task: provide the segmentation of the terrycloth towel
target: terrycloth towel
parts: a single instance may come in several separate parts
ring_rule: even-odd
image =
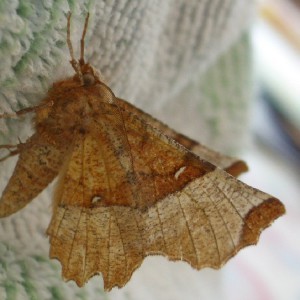
[[[235,151],[247,133],[248,104],[251,97],[251,72],[249,66],[249,47],[247,33],[253,2],[244,0],[171,0],[167,1],[129,0],[91,1],[18,0],[0,0],[0,112],[11,112],[39,103],[53,82],[73,74],[69,61],[70,57],[66,45],[66,12],[73,11],[71,28],[73,45],[78,56],[79,44],[86,11],[91,12],[86,41],[86,59],[102,72],[107,82],[118,97],[128,100],[183,133],[225,152]],[[65,283],[61,280],[59,263],[48,259],[49,242],[44,233],[49,222],[51,212],[50,187],[38,199],[17,214],[0,221],[0,299],[142,299],[186,299],[198,299],[202,296],[206,299],[212,295],[220,297],[218,290],[211,284],[219,279],[218,275],[209,271],[193,272],[186,263],[166,263],[164,258],[149,258],[124,289],[107,294],[102,291],[101,275],[94,278],[81,290],[73,282]],[[25,140],[31,134],[30,115],[16,120],[0,120],[1,143],[17,143],[18,139]],[[11,159],[1,164],[1,191],[11,174],[15,159]],[[160,279],[160,272],[168,276]],[[190,281],[190,287],[183,286]]]

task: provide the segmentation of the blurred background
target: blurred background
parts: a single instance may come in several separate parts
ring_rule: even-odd
[[[226,269],[226,299],[259,299],[266,300],[288,299],[293,300],[300,299],[300,150],[300,1],[285,0],[259,1],[259,12],[254,23],[251,34],[253,50],[253,59],[255,75],[257,82],[256,90],[257,100],[253,108],[251,121],[253,133],[253,143],[246,152],[244,157],[250,168],[250,172],[242,177],[244,181],[272,194],[282,200],[286,207],[287,213],[272,225],[272,229],[266,230],[257,246],[261,254],[256,256],[256,251],[243,250]]]

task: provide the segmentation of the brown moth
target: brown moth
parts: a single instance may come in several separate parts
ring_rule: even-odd
[[[257,243],[260,232],[286,211],[280,201],[265,193],[246,185],[233,177],[248,169],[244,162],[219,154],[178,133],[127,102],[116,97],[111,90],[99,77],[92,66],[84,61],[84,39],[88,22],[87,16],[81,41],[81,56],[79,60],[75,60],[70,39],[70,17],[69,13],[67,39],[71,57],[71,64],[75,71],[74,76],[55,83],[39,106],[23,110],[15,114],[20,115],[31,111],[35,112],[35,132],[24,144],[0,146],[11,151],[3,160],[10,156],[19,154],[18,162],[0,200],[0,217],[6,217],[16,212],[33,200],[55,177],[59,178],[53,202],[53,216],[47,231],[50,241],[50,257],[58,259],[62,265],[62,275],[67,280],[73,280],[81,287],[94,275],[102,273],[105,290],[125,285],[147,255],[163,255],[172,260],[182,260],[188,262],[193,268],[200,269],[204,267],[219,268],[243,247]]]

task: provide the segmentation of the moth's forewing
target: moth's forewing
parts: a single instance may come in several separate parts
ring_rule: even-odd
[[[168,136],[199,156],[201,158],[226,171],[233,176],[237,176],[244,172],[248,171],[248,168],[245,162],[239,159],[226,155],[220,153],[211,149],[188,137],[184,135],[177,132],[162,122],[158,120],[124,100],[117,98],[118,104],[121,108],[138,116],[142,120],[153,127],[161,131],[164,135]]]

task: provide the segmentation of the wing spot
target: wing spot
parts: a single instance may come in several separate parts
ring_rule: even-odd
[[[103,200],[102,196],[98,195],[94,195],[96,196],[93,196],[92,201],[91,200],[92,204],[96,204],[100,202],[102,200]]]
[[[186,167],[187,166],[184,166],[179,169],[177,171],[174,176],[175,179],[178,180],[179,176],[185,171]]]

